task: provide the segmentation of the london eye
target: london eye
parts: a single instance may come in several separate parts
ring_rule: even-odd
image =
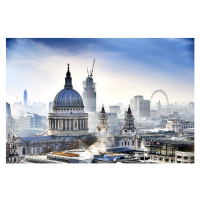
[[[152,108],[153,104],[154,103],[152,103],[154,98],[158,93],[163,94],[164,98],[165,98],[166,106],[170,105],[169,104],[169,100],[167,95],[163,90],[159,89],[157,90],[155,90],[152,94],[150,100],[150,105]]]

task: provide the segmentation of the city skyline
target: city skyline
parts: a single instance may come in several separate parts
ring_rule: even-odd
[[[72,76],[72,82],[74,89],[78,91],[82,97],[83,87],[82,82],[87,78],[87,67],[91,70],[93,59],[96,59],[93,76],[95,84],[97,82],[97,106],[104,104],[116,104],[121,102],[124,104],[129,104],[132,97],[136,95],[143,95],[145,99],[150,99],[151,94],[158,89],[163,89],[168,95],[170,103],[177,102],[185,102],[194,101],[194,39],[132,39],[128,38],[124,39],[63,39],[36,39],[7,39],[6,49],[7,53],[7,70],[6,74],[7,80],[7,102],[15,102],[18,95],[18,101],[23,101],[23,91],[26,89],[28,93],[28,101],[39,101],[47,103],[53,100],[58,91],[64,87],[64,78],[67,71],[67,64],[69,63]]]

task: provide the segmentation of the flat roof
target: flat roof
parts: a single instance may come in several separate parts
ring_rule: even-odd
[[[72,157],[79,157],[80,155],[79,154],[71,153],[55,152],[51,154],[61,156]]]

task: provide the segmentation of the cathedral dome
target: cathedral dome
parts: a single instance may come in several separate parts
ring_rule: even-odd
[[[83,102],[82,98],[78,92],[76,90],[72,89],[64,89],[60,91],[56,96],[54,100],[54,106],[63,107],[83,107]]]
[[[84,107],[82,98],[79,93],[75,90],[73,89],[72,82],[71,74],[69,70],[69,63],[68,65],[68,70],[66,74],[65,81],[64,89],[59,92],[56,96],[54,100],[54,107]]]
[[[53,107],[52,112],[49,113],[48,118],[49,124],[48,135],[63,136],[78,136],[87,135],[88,133],[88,113],[84,113],[84,107],[82,98],[79,93],[75,90],[73,89],[72,80],[71,74],[69,68],[69,63],[68,66],[68,70],[66,74],[64,88],[58,92],[54,99]]]

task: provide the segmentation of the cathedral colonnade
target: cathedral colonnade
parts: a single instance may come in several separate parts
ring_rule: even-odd
[[[54,130],[88,130],[88,119],[49,119],[49,129]]]

